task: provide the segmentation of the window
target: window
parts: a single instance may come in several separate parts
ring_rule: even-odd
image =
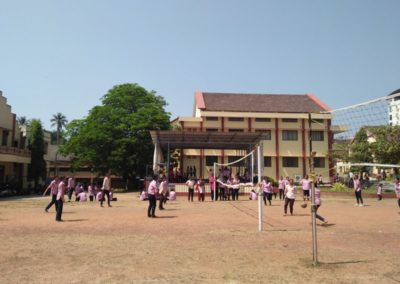
[[[236,162],[236,161],[244,157],[240,156],[228,156],[228,163],[235,163],[230,166],[243,167],[245,163],[245,159],[241,160],[242,161]]]
[[[283,167],[293,167],[297,168],[298,166],[298,158],[296,157],[282,157],[282,161]]]
[[[282,122],[290,123],[294,123],[298,122],[298,119],[290,118],[284,118],[283,117]]]
[[[256,129],[255,132],[259,132],[264,134],[265,137],[263,138],[266,140],[271,140],[271,130],[261,129]]]
[[[271,157],[269,156],[264,156],[264,167],[271,167],[272,162],[271,161]]]
[[[195,128],[186,128],[183,130],[190,132],[195,132],[199,129]]]
[[[206,166],[209,166],[210,167],[214,165],[214,163],[218,163],[218,157],[216,156],[206,156]]]
[[[271,118],[255,118],[255,121],[258,122],[271,122]]]
[[[218,117],[206,117],[206,121],[218,121],[219,120]]]
[[[244,130],[242,129],[229,129],[229,132],[244,132]]]
[[[8,141],[9,131],[5,130],[3,130],[2,142],[2,146],[7,146]]]
[[[298,132],[295,130],[283,130],[282,133],[282,140],[287,141],[297,141],[298,139]]]
[[[244,121],[244,118],[240,117],[230,117],[229,116],[228,121]]]
[[[206,128],[206,131],[209,132],[216,132],[219,130],[216,128]]]
[[[314,160],[314,167],[317,168],[325,168],[325,158],[321,157],[314,157],[313,162]]]
[[[324,141],[324,132],[322,131],[311,131],[311,137],[312,141]]]

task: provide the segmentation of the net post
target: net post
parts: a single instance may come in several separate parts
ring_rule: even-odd
[[[262,178],[263,160],[260,158],[263,157],[263,150],[262,143],[261,141],[257,148],[258,169],[258,177],[257,182],[258,180],[259,194],[258,206],[259,220],[259,232],[262,232],[263,230],[263,225],[262,202],[262,193],[261,180]]]
[[[213,166],[214,178],[214,182],[213,180],[214,186],[213,184],[214,188],[214,194],[213,192],[214,196],[214,200],[212,201],[216,201],[216,163],[214,162]]]
[[[313,266],[317,265],[318,261],[317,246],[317,234],[316,221],[315,192],[315,188],[314,184],[315,180],[314,165],[314,158],[317,152],[313,152],[312,143],[312,131],[311,113],[308,114],[309,122],[309,146],[310,164],[310,168],[311,190],[311,203],[310,210],[311,208],[312,230],[312,236],[313,258]]]

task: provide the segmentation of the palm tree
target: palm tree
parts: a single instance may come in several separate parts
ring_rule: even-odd
[[[25,116],[20,116],[22,117],[18,117],[17,120],[17,121],[20,126],[24,126],[27,125],[28,121]]]
[[[66,126],[67,122],[66,116],[59,112],[56,114],[54,114],[52,119],[50,120],[52,124],[51,125],[52,127],[56,126],[57,128],[57,145],[61,144],[60,143],[60,134],[62,130],[62,128]],[[56,151],[55,158],[55,173],[56,175],[58,171],[57,168],[57,153]]]

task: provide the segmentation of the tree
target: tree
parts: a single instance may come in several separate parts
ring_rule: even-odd
[[[350,152],[349,161],[355,163],[369,163],[373,162],[373,157],[372,153],[371,144],[368,140],[367,129],[365,128],[361,128],[356,134],[350,147]],[[367,171],[366,167],[353,167],[352,171],[358,171],[362,173],[363,172]]]
[[[136,84],[124,84],[115,86],[102,97],[102,105],[93,107],[86,118],[81,120],[74,120],[67,125],[66,132],[67,141],[62,148],[63,155],[73,155],[73,167],[84,166],[89,166],[95,171],[103,174],[109,171],[124,178],[127,182],[138,176],[144,176],[146,169],[146,165],[152,163],[153,147],[149,131],[157,129],[164,130],[169,128],[169,114],[165,110],[166,103],[164,99],[153,91],[149,91]]]
[[[46,164],[44,158],[45,151],[44,146],[45,146],[44,139],[43,129],[41,121],[37,119],[33,119],[30,124],[29,129],[28,148],[31,152],[31,160],[29,173],[29,177],[34,180],[34,186],[35,190],[37,190],[39,178],[44,177],[46,173]]]
[[[52,124],[51,125],[52,127],[56,126],[57,136],[57,145],[59,145],[60,139],[60,134],[62,130],[66,125],[68,121],[67,122],[66,116],[59,112],[56,114],[54,114],[52,119],[50,120]]]
[[[372,143],[372,148],[374,153],[374,157],[376,162],[384,164],[400,164],[400,126],[382,126],[376,128],[370,129],[376,141]]]

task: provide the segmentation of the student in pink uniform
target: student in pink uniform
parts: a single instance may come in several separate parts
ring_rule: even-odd
[[[321,198],[321,192],[319,188],[318,189],[317,184],[315,184],[315,206],[316,218],[322,221],[323,223],[323,225],[328,223],[328,221],[317,213],[318,208],[320,207],[322,203]]]
[[[174,189],[171,189],[168,199],[172,201],[175,201],[176,199],[176,191],[175,193]]]
[[[110,203],[110,198],[109,194],[111,189],[110,182],[110,175],[107,173],[103,180],[103,184],[101,190],[102,188],[102,197],[101,202],[100,204],[102,208],[103,206],[103,202],[107,196],[107,199],[108,207],[112,207]]]
[[[287,214],[287,210],[288,204],[290,209],[290,214],[293,215],[293,211],[297,190],[295,185],[293,179],[290,179],[289,183],[285,188],[285,194],[284,213],[285,217]]]
[[[400,207],[400,179],[398,178],[397,177],[395,184],[395,191],[397,198],[399,209]]]
[[[205,198],[205,185],[204,181],[200,178],[197,183],[198,194],[198,198],[199,202],[204,202]]]
[[[377,187],[377,191],[378,201],[381,201],[382,199],[383,190],[383,186],[382,183],[379,183]]]
[[[87,196],[86,192],[83,192],[79,193],[78,197],[80,198],[78,198],[80,202],[86,202],[87,200]]]
[[[358,175],[354,175],[353,181],[353,185],[356,198],[356,202],[355,206],[359,206],[361,207],[365,205],[363,205],[362,192],[362,187],[360,179],[359,180]]]
[[[75,188],[75,182],[73,177],[69,177],[68,179],[67,186],[68,198],[68,202],[71,202],[72,194]]]
[[[311,182],[308,176],[309,175],[305,175],[301,182],[303,191],[303,198],[304,202],[305,200],[309,201],[310,199],[310,194]]]
[[[148,199],[147,193],[144,189],[141,193],[140,198],[141,201],[144,201]]]
[[[278,182],[279,195],[279,199],[281,200],[284,199],[284,192],[286,184],[286,182],[283,178],[283,176],[281,176]]]
[[[58,187],[59,179],[56,175],[53,180],[51,182],[46,189],[43,194],[43,196],[45,196],[48,190],[51,189],[51,198],[52,198],[50,203],[46,206],[45,211],[45,212],[49,212],[48,211],[52,205],[56,203],[57,195],[58,191]]]
[[[164,206],[164,201],[166,200],[167,196],[168,186],[167,181],[165,176],[162,176],[160,185],[159,186],[159,210],[164,210],[163,204]]]
[[[264,177],[262,181],[263,194],[263,198],[265,206],[267,206],[267,199],[269,204],[271,207],[272,193],[273,189],[272,184],[268,179],[267,177]]]
[[[256,201],[258,198],[257,194],[254,189],[252,189],[249,195],[249,199],[253,201]]]
[[[215,187],[215,178],[213,173],[211,172],[209,177],[209,181],[211,193],[211,198],[212,202],[214,200],[214,196],[215,192],[214,193]]]
[[[62,221],[61,216],[62,218],[63,205],[64,201],[65,189],[66,191],[65,179],[63,178],[61,178],[59,183],[58,184],[58,188],[56,200],[56,221],[60,222]]]
[[[156,198],[158,192],[157,187],[157,175],[153,175],[153,179],[152,180],[149,184],[147,191],[148,195],[149,204],[147,214],[148,212],[148,217],[156,218],[155,212],[156,206],[157,201]]]
[[[194,194],[195,180],[191,178],[190,178],[189,178],[186,183],[186,184],[188,187],[188,201],[194,202],[193,201]]]

